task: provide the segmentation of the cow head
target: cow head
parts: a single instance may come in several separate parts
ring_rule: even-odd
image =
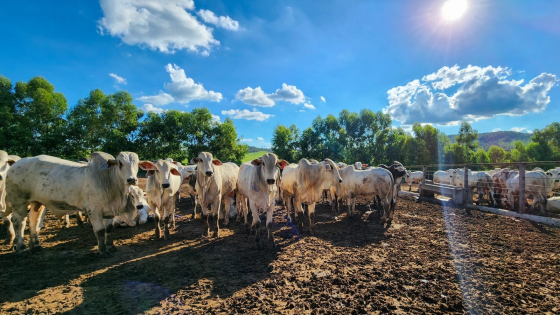
[[[136,186],[129,186],[129,188],[128,197],[131,198],[131,201],[135,208],[139,210],[143,208],[145,200],[144,199],[144,193],[142,189]]]
[[[182,179],[182,183],[189,183],[190,179],[196,178],[196,165],[190,165],[184,166],[177,162],[175,162],[181,175]]]
[[[342,183],[342,179],[340,175],[339,170],[337,166],[332,160],[327,158],[322,163],[324,166],[326,171],[329,175],[331,180],[331,184],[332,186],[336,186],[338,184]]]
[[[137,154],[133,152],[120,152],[114,160],[111,155],[101,152],[94,152],[91,156],[92,160],[106,159],[106,161],[100,166],[100,170],[111,169],[116,169],[117,176],[123,181],[125,185],[136,185],[138,181],[137,177],[138,169],[139,159]]]
[[[207,152],[202,152],[200,153],[199,153],[198,157],[192,159],[191,162],[192,163],[197,165],[197,169],[204,175],[208,177],[212,177],[214,175],[215,171],[214,166],[222,165],[221,161],[217,159],[213,159],[213,155],[211,153]]]
[[[252,161],[251,164],[255,166],[259,167],[260,177],[268,184],[270,188],[274,185],[279,177],[280,173],[280,169],[276,167],[278,165],[282,169],[290,164],[285,160],[279,160],[275,154],[271,153],[266,153],[261,157]]]
[[[176,165],[169,161],[160,159],[155,163],[147,161],[143,161],[139,166],[144,170],[148,171],[148,173],[152,172],[152,176],[156,176],[156,181],[160,184],[163,189],[171,189],[172,176],[181,176],[178,170]]]
[[[20,159],[18,156],[13,155],[9,155],[4,151],[0,149],[0,209],[4,210],[5,206],[5,183],[6,177],[9,167]]]

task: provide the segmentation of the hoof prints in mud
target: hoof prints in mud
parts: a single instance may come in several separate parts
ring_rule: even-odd
[[[287,222],[283,209],[275,214],[275,235],[277,250],[257,249],[253,235],[247,233],[242,223],[235,224],[233,219],[220,238],[202,238],[206,225],[199,219],[191,220],[192,206],[189,199],[180,199],[176,229],[171,230],[171,240],[153,240],[154,222],[132,228],[115,229],[117,252],[106,258],[99,258],[94,251],[96,243],[90,224],[60,231],[54,218],[49,216],[40,237],[45,249],[39,253],[16,255],[3,245],[0,257],[4,272],[0,274],[0,313],[94,313],[133,314],[142,312],[155,313],[302,313],[307,310],[317,313],[365,313],[369,312],[422,313],[560,313],[560,230],[524,221],[474,211],[469,216],[462,210],[400,199],[391,228],[382,228],[377,213],[362,205],[350,218],[345,212],[333,214],[329,205],[317,206],[316,236],[309,236],[308,220],[301,231]],[[7,236],[2,229],[0,237]]]

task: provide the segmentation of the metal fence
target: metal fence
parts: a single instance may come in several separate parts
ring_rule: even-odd
[[[527,205],[533,207],[538,204],[542,211],[546,204],[546,199],[555,196],[560,196],[560,161],[537,161],[535,162],[513,163],[482,163],[460,164],[410,165],[405,167],[410,171],[423,171],[422,181],[419,185],[419,191],[422,195],[422,187],[429,189],[435,185],[444,190],[463,189],[462,196],[463,200],[454,202],[461,202],[465,205],[474,202],[474,197],[478,197],[476,203],[486,203],[495,207],[506,208],[510,210],[515,210],[525,214]],[[506,174],[511,174],[506,178],[515,177],[510,186],[506,185],[504,181],[500,181],[498,174]],[[546,180],[533,180],[539,176],[532,172],[538,168],[545,172]],[[491,181],[487,183],[481,183],[485,175],[478,172],[484,172],[491,177]],[[526,173],[532,174],[527,178]],[[505,169],[510,171],[503,171]]]

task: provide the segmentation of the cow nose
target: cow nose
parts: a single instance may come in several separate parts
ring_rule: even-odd
[[[342,179],[339,179],[339,183],[342,183]]]
[[[143,208],[143,205],[139,204],[141,205],[137,205],[136,207],[139,211],[140,210]]]
[[[274,184],[275,183],[275,179],[267,179],[267,183],[270,185]]]
[[[169,188],[170,186],[170,184],[168,183],[162,184],[162,187],[165,188]]]
[[[127,183],[131,184],[135,184],[137,183],[137,179],[135,178],[129,178],[128,180],[127,178]]]
[[[206,174],[208,176],[212,176],[213,174],[213,172],[211,171],[207,171]]]

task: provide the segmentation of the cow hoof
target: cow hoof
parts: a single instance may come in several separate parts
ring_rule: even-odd
[[[165,232],[164,235],[164,240],[170,240],[171,238],[170,234],[169,232]]]

